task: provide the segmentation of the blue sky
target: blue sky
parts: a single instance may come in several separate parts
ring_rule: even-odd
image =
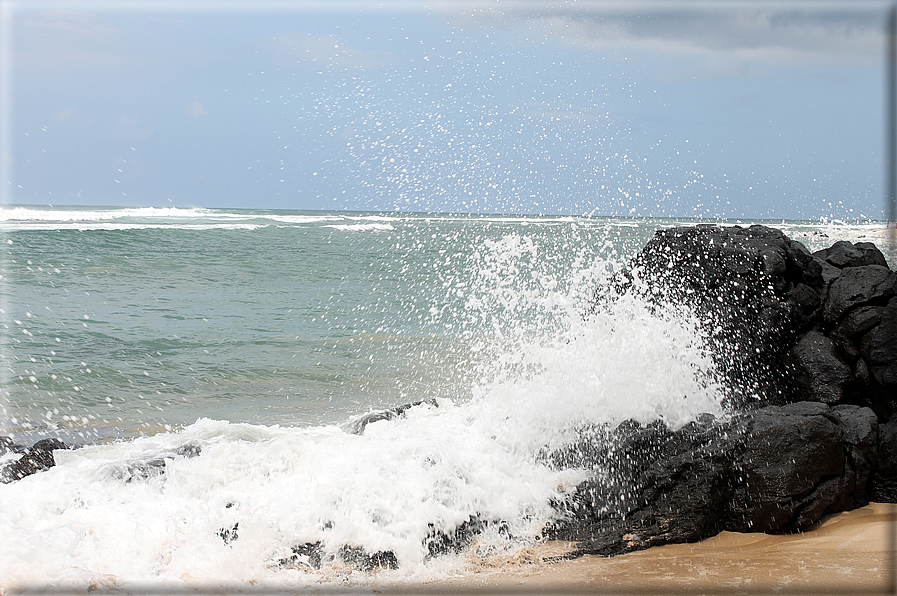
[[[3,203],[431,211],[777,218],[882,217],[884,162],[884,20],[889,4],[882,2],[488,2],[26,2],[3,2]]]

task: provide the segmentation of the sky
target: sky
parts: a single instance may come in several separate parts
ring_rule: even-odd
[[[885,18],[891,3],[878,1],[548,2],[198,1],[0,1],[2,145],[1,199],[4,204],[92,205],[710,217],[883,219],[885,160]]]

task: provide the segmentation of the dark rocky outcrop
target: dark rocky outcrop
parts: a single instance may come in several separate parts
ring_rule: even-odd
[[[0,436],[0,456],[12,454],[14,459],[0,469],[0,482],[7,483],[15,481],[40,471],[46,470],[56,465],[52,451],[71,448],[60,440],[53,438],[40,439],[29,448],[15,443],[8,437]]]
[[[686,305],[707,323],[707,336],[720,373],[725,378],[733,405],[741,407],[758,401],[756,396],[763,395],[770,404],[791,401],[798,389],[793,382],[783,383],[783,379],[793,379],[782,347],[794,343],[797,319],[813,320],[820,308],[821,266],[800,267],[801,262],[813,263],[812,256],[798,243],[793,242],[778,230],[756,226],[745,229],[701,225],[696,227],[659,231],[633,260],[632,270],[642,282],[634,287],[656,300]]]
[[[739,444],[739,438],[730,424],[717,424],[710,415],[673,433],[660,421],[644,427],[630,421],[611,429],[588,429],[580,441],[552,455],[551,460],[558,467],[574,466],[592,470],[593,477],[579,485],[571,498],[555,505],[563,517],[546,530],[546,535],[552,538],[576,541],[581,553],[609,556],[671,542],[690,542],[714,535],[721,530],[719,515],[731,498],[732,490],[728,461]]]
[[[593,477],[579,485],[572,498],[556,505],[563,516],[545,532],[549,537],[578,542],[578,554],[614,555],[668,543],[693,542],[726,531],[792,532],[809,528],[824,515],[869,504],[868,479],[878,460],[878,421],[871,409],[854,406],[829,406],[816,402],[799,402],[793,404],[760,408],[719,421],[708,415],[673,432],[659,422],[644,427],[630,421],[615,428],[585,431],[581,440],[551,456],[553,464],[560,467],[572,465],[593,470]]]
[[[785,532],[807,529],[827,514],[863,506],[871,500],[897,503],[897,277],[873,243],[836,242],[831,248],[813,253],[777,230],[761,226],[724,228],[706,225],[660,231],[633,260],[632,267],[614,286],[616,292],[639,291],[650,300],[685,305],[705,321],[710,350],[727,391],[732,417],[721,421],[702,419],[674,432],[658,423],[643,428],[629,421],[612,430],[583,430],[583,440],[551,456],[556,465],[578,462],[595,473],[566,502],[556,504],[563,517],[549,529],[549,536],[578,541],[580,552],[611,555],[660,544],[698,540],[723,530]]]
[[[659,231],[633,261],[632,270],[622,288],[634,287],[649,296],[687,305],[706,321],[710,347],[730,393],[731,405],[740,408],[813,400],[832,405],[846,403],[870,407],[883,422],[897,413],[897,275],[889,269],[882,253],[871,243],[836,242],[831,248],[811,254],[801,243],[791,240],[780,231],[762,226],[738,227],[700,226]]]

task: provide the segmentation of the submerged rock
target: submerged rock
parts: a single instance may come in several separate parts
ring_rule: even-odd
[[[342,428],[349,434],[361,435],[369,424],[383,420],[391,420],[397,417],[403,416],[410,408],[426,404],[433,407],[438,407],[438,402],[434,399],[418,401],[370,413],[353,420]]]
[[[0,482],[7,483],[15,481],[38,472],[43,471],[55,466],[55,460],[53,456],[53,451],[61,449],[69,449],[70,447],[60,440],[53,438],[42,439],[33,444],[30,448],[16,444],[8,437],[0,437],[0,456],[14,454],[12,460],[0,469]]]
[[[398,569],[398,561],[393,551],[381,551],[369,553],[362,548],[345,546],[339,548],[335,554],[326,552],[321,542],[297,544],[291,548],[291,554],[279,560],[278,565],[282,567],[313,569],[318,570],[326,564],[338,561],[351,566],[357,570],[368,572],[381,568],[392,569]]]
[[[162,452],[150,458],[142,459],[136,459],[110,466],[107,471],[108,475],[124,483],[145,482],[165,474],[167,470],[167,462],[178,457],[193,458],[202,454],[202,448],[198,443],[188,442],[173,450]]]
[[[56,465],[53,454],[55,450],[76,448],[58,439],[48,438],[38,441],[29,448],[16,444],[8,437],[0,436],[0,456],[12,454],[11,460],[5,465],[0,464],[0,482],[9,483],[41,471],[47,470]],[[202,450],[200,444],[189,442],[172,451],[161,453],[157,457],[141,460],[135,460],[112,466],[108,471],[109,475],[123,482],[144,481],[164,474],[166,469],[166,460],[175,457],[191,458],[200,455]]]

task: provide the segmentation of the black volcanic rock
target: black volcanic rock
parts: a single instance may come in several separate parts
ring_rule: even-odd
[[[851,378],[851,371],[849,366],[838,356],[834,341],[817,331],[810,331],[801,337],[790,353],[798,366],[795,374],[802,374],[803,381],[809,388],[809,396],[812,400],[828,404],[838,403],[842,400],[844,387]]]
[[[878,325],[870,324],[870,330],[861,342],[861,351],[870,364],[878,382],[885,386],[892,388],[897,385],[897,346],[897,297],[893,297],[881,311]]]
[[[50,438],[39,440],[29,448],[14,444],[9,437],[2,437],[0,441],[0,455],[11,452],[19,454],[18,459],[7,464],[0,470],[0,482],[7,483],[15,481],[40,471],[46,470],[56,465],[52,452],[59,449],[69,449],[68,445],[58,439]]]
[[[894,295],[894,287],[897,280],[897,274],[892,273],[887,267],[878,265],[845,268],[841,273],[832,283],[828,290],[823,311],[824,323],[831,324],[836,322],[851,309],[857,306],[885,302]]]
[[[840,269],[870,265],[887,266],[884,256],[873,243],[862,243],[853,244],[847,241],[837,241],[829,248],[817,253],[824,261]]]
[[[878,465],[874,467],[870,484],[870,498],[877,502],[888,502],[897,503],[897,419],[880,426],[879,431]]]
[[[818,489],[824,480],[841,476],[844,470],[844,448],[843,429],[826,405],[813,402],[801,402],[781,407],[768,407],[748,413],[744,422],[746,430],[744,449],[732,462],[740,477],[731,501],[726,529],[734,531],[762,531],[793,530],[808,526],[818,520],[837,496],[824,489],[820,495]]]
[[[634,289],[653,299],[688,305],[706,325],[711,351],[734,408],[756,407],[802,401],[817,401],[832,405],[844,403],[870,407],[884,423],[897,413],[897,274],[889,269],[881,252],[871,243],[836,242],[831,248],[813,253],[777,230],[763,226],[738,227],[700,226],[659,231],[633,260],[624,289]]]
[[[725,511],[732,494],[730,463],[733,453],[740,451],[739,431],[731,425],[718,423],[709,415],[674,432],[661,423],[641,426],[629,420],[612,430],[602,429],[584,433],[582,440],[551,456],[556,466],[577,465],[592,471],[592,477],[579,485],[572,497],[557,506],[562,517],[545,531],[552,538],[578,542],[579,553],[609,556],[667,543],[696,541],[717,534],[722,528],[721,512]]]
[[[708,321],[707,332],[717,367],[727,383],[732,403],[738,407],[800,400],[803,389],[794,382],[793,364],[786,356],[799,329],[811,326],[820,308],[824,283],[822,262],[780,231],[761,226],[723,228],[711,225],[657,231],[655,236],[633,260],[632,270],[638,274],[646,295],[687,305],[703,320]]]
[[[699,540],[724,530],[790,532],[809,528],[824,515],[863,506],[871,499],[897,503],[897,273],[892,272],[874,244],[841,242],[814,254],[777,230],[761,226],[723,228],[704,225],[660,231],[632,261],[631,269],[613,289],[639,292],[652,301],[685,304],[704,322],[714,360],[729,393],[730,419],[717,420],[707,417],[673,432],[657,422],[644,428],[631,421],[613,429],[584,429],[581,440],[549,457],[556,466],[577,465],[593,471],[568,500],[556,505],[561,517],[547,529],[547,535],[578,542],[579,553],[614,555],[659,544]]]
[[[870,501],[870,481],[873,471],[878,467],[880,444],[878,419],[870,409],[852,405],[839,405],[832,408],[832,412],[838,419],[842,427],[845,445],[845,463],[848,468],[847,473],[842,475],[846,483],[840,499],[829,506],[829,510],[834,511],[850,510],[867,505]]]
[[[819,402],[802,402],[761,408],[719,421],[708,415],[673,432],[658,422],[643,427],[629,420],[616,428],[584,431],[580,441],[551,455],[551,461],[558,467],[577,465],[592,471],[592,477],[580,484],[571,498],[557,505],[560,518],[545,531],[548,537],[577,542],[577,553],[610,556],[662,544],[695,541],[715,535],[722,530],[739,531],[792,532],[810,527],[824,515],[863,506],[869,502],[868,479],[878,460],[878,421],[871,409],[848,405],[832,408]]]

